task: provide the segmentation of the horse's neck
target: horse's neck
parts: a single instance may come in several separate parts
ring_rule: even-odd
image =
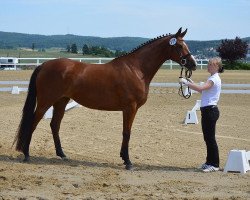
[[[154,42],[150,44],[144,46],[132,53],[131,54],[131,55],[133,59],[128,59],[133,61],[132,65],[134,65],[137,69],[141,71],[143,75],[143,78],[147,84],[149,84],[160,67],[169,57],[170,49],[168,45],[164,42],[164,38],[162,39]]]

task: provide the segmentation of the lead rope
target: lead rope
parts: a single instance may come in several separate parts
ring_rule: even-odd
[[[186,99],[190,98],[191,96],[191,91],[190,87],[187,86],[187,89],[188,91],[186,95],[184,89],[183,85],[185,84],[181,83],[180,82],[180,87],[178,93],[178,94]],[[192,71],[188,69],[186,69],[185,72],[185,78],[188,80],[186,81],[190,81],[186,78],[190,78],[192,75]],[[183,78],[182,74],[183,72],[184,67],[182,67],[181,72],[179,78]]]

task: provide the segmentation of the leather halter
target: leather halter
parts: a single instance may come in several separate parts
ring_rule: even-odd
[[[185,66],[187,62],[187,57],[191,56],[190,51],[189,53],[185,55],[180,57],[181,59],[181,66]]]

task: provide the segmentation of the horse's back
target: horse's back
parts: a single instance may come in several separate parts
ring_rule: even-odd
[[[66,73],[64,72],[69,71],[76,70],[75,66],[81,64],[81,62],[76,61],[66,58],[57,58],[59,59],[50,60],[42,64],[42,73]],[[84,69],[84,62],[83,64],[82,62],[83,66],[82,66]]]

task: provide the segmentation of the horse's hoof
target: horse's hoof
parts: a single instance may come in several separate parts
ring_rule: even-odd
[[[62,157],[60,158],[64,161],[68,161],[69,159],[65,156],[66,157]]]
[[[131,164],[127,164],[126,166],[125,164],[125,169],[128,170],[133,170],[133,165]]]
[[[66,157],[66,155],[62,152],[56,152],[56,155],[62,158],[62,157]]]
[[[29,163],[30,161],[30,157],[25,157],[23,160],[24,163]]]

